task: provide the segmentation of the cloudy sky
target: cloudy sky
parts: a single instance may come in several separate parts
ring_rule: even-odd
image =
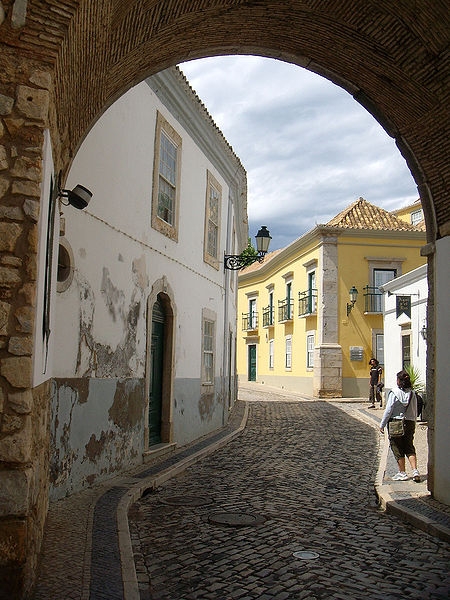
[[[180,67],[247,170],[248,192],[249,235],[253,237],[261,225],[267,225],[272,235],[271,251],[285,246],[318,224],[325,223],[361,196],[370,202],[390,211],[413,202],[418,198],[416,185],[406,164],[392,140],[370,114],[345,91],[323,78],[299,67],[278,61],[257,57],[230,56],[204,59],[183,63]]]

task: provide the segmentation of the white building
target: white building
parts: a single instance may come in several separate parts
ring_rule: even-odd
[[[427,342],[426,344],[428,287],[427,276],[427,266],[423,265],[383,285],[385,303],[384,304],[384,375],[386,392],[396,385],[396,375],[405,365],[410,364],[419,372],[421,381],[425,384],[426,374]]]
[[[51,440],[51,498],[59,498],[145,461],[152,452],[184,444],[223,426],[236,396],[235,359],[237,274],[223,269],[223,253],[238,253],[247,245],[246,175],[242,165],[179,70],[174,67],[139,84],[117,101],[96,123],[74,159],[66,186],[69,190],[79,183],[93,192],[93,198],[84,210],[61,205],[56,307],[49,316],[50,328],[34,378],[53,376]]]

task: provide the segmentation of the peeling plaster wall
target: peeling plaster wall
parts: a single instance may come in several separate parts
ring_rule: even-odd
[[[229,387],[228,375],[223,376],[229,331],[236,333],[236,277],[231,289],[230,275],[203,262],[203,248],[207,171],[211,172],[222,187],[221,254],[227,248],[240,246],[242,240],[231,241],[237,226],[232,223],[236,214],[229,200],[230,192],[227,181],[145,81],[131,90],[106,112],[88,135],[74,161],[65,187],[70,189],[80,182],[94,193],[86,210],[79,211],[69,206],[61,206],[64,239],[73,252],[73,280],[68,288],[57,294],[53,365],[54,381],[51,436],[51,499],[57,499],[138,464],[143,461],[148,415],[147,344],[151,318],[147,314],[148,301],[155,282],[166,281],[169,288],[173,315],[173,359],[169,367],[171,382],[170,408],[166,426],[171,441],[182,445],[221,427],[226,421],[230,399],[224,397]],[[152,178],[157,111],[161,112],[182,138],[179,227],[178,243],[151,228]],[[201,386],[202,354],[202,319],[204,309],[215,316],[216,327],[215,384],[207,394]],[[239,201],[246,202],[244,189]]]
[[[174,437],[179,445],[183,445],[222,426],[223,412],[223,399],[220,394],[221,390],[221,380],[217,377],[213,392],[209,394],[202,394],[201,379],[188,379],[184,378],[175,380],[174,391]]]
[[[120,380],[116,379],[74,379],[54,379],[52,394],[53,409],[52,413],[51,436],[50,482],[51,486],[50,499],[55,500],[107,478],[113,473],[122,471],[140,463],[143,449],[143,417],[145,409],[143,380],[135,379]]]

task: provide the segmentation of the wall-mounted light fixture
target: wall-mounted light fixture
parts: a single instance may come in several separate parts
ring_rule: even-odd
[[[257,261],[262,263],[270,245],[271,236],[266,226],[262,226],[255,237],[256,241],[258,254],[254,256],[250,256],[244,252],[239,255],[225,255],[224,260],[224,268],[230,270],[238,270],[249,266]]]
[[[349,290],[350,303],[347,303],[347,315],[348,317],[355,304],[357,299],[358,293],[358,291],[355,286],[351,286],[353,287]]]
[[[78,209],[81,210],[87,207],[92,197],[92,192],[82,185],[78,184],[71,190],[63,189],[59,189],[58,196],[62,198],[67,198],[69,204]]]
[[[422,337],[426,342],[427,340],[427,328],[425,323],[424,323],[420,331],[420,333]]]

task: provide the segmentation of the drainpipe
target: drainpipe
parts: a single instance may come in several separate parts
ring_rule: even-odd
[[[225,304],[224,309],[223,338],[224,337],[222,365],[222,376],[221,381],[223,405],[222,426],[223,426],[227,423],[226,412],[228,411],[229,399],[228,395],[229,387],[226,383],[227,379],[225,374],[228,374],[228,378],[231,377],[231,364],[227,364],[230,353],[229,344],[230,342],[228,332],[229,307],[230,291],[230,278],[233,272],[227,269],[224,269],[224,283],[225,287],[224,300]],[[227,223],[226,242],[226,248],[230,248],[231,239],[230,238],[232,230],[231,226],[233,211],[232,213],[233,204],[232,197],[229,191]]]

